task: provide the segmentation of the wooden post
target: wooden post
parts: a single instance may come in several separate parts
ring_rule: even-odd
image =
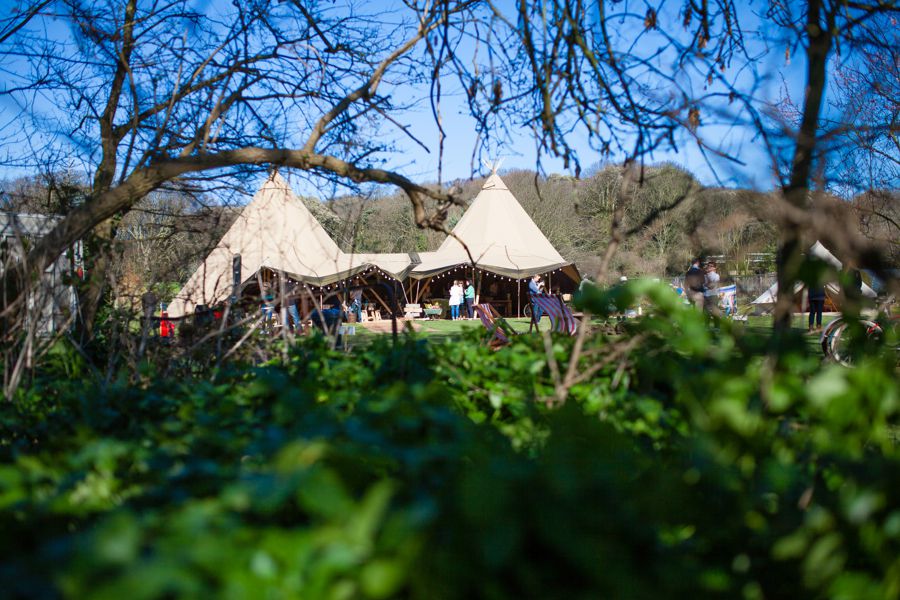
[[[284,270],[279,270],[278,274],[280,309],[280,315],[283,333],[288,328],[288,313],[286,301],[286,289],[285,282],[286,276]]]
[[[473,305],[478,304],[480,299],[481,285],[481,278],[475,279],[475,270],[473,267],[473,284],[475,287],[476,292],[475,293],[475,297],[473,300]]]
[[[429,277],[419,293],[420,296],[426,296],[430,291],[430,287],[433,281],[433,277]],[[418,303],[418,299],[417,297],[417,301]]]
[[[404,300],[407,305],[411,303],[408,295],[407,294],[406,286],[401,282],[399,286],[403,293]],[[397,280],[392,280],[392,288],[396,298]],[[410,292],[411,294],[411,287]]]
[[[242,259],[240,254],[234,254],[232,258],[232,289],[231,304],[235,304],[237,302],[240,292],[240,288],[242,280]]]

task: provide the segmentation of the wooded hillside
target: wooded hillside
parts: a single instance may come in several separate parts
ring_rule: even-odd
[[[729,271],[743,274],[773,270],[777,236],[776,227],[771,218],[769,195],[750,190],[704,187],[691,174],[673,164],[645,167],[643,177],[624,210],[622,226],[629,234],[611,263],[615,276],[660,276],[680,274],[695,254],[724,256]],[[561,176],[537,177],[532,170],[509,170],[500,174],[520,203],[565,258],[574,261],[585,275],[594,272],[609,241],[622,170],[616,166],[597,167],[580,179]],[[384,252],[435,250],[444,237],[439,233],[416,228],[403,194],[397,193],[366,198],[356,197],[334,199],[327,204],[339,220],[322,222],[346,250]],[[898,255],[900,202],[897,195],[885,192],[862,195],[848,202],[833,198],[818,201],[828,203],[828,210],[845,213],[843,218],[858,219],[862,232],[892,248],[895,259]],[[484,178],[456,183],[467,202],[476,196]],[[447,222],[451,228],[462,214],[462,209],[454,207]]]
[[[702,186],[692,174],[673,164],[646,167],[627,205],[622,207],[622,227],[627,235],[611,263],[610,278],[642,276],[671,276],[681,274],[694,254],[724,257],[725,272],[743,274],[773,271],[777,234],[769,213],[770,196],[756,191]],[[200,198],[168,192],[151,194],[122,219],[117,235],[119,261],[114,270],[113,294],[118,299],[135,301],[150,288],[165,297],[175,292],[228,229],[241,208],[207,195]],[[526,169],[507,170],[500,174],[519,202],[564,257],[576,263],[583,274],[593,275],[609,242],[622,170],[613,165],[596,167],[580,179],[556,175],[541,177]],[[442,243],[443,234],[416,226],[406,195],[400,193],[342,196],[324,200],[307,196],[301,199],[343,249],[364,252],[401,252],[434,250]],[[837,219],[855,219],[864,235],[881,243],[896,265],[900,265],[900,197],[895,193],[875,190],[846,201],[831,197],[816,200]],[[2,187],[3,209],[46,214],[63,213],[84,188],[68,178],[7,181]],[[485,178],[450,183],[468,203],[478,194]],[[447,226],[452,229],[464,211],[460,206],[451,208]]]

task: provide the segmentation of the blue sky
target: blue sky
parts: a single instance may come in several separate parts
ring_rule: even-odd
[[[739,110],[720,102],[721,114],[704,113],[698,134],[707,143],[739,157],[743,165],[704,156],[695,140],[686,134],[676,139],[677,149],[661,149],[644,158],[649,163],[673,162],[694,173],[704,184],[771,189],[775,183],[770,159],[751,128],[745,125]],[[735,67],[723,75],[745,88],[754,87],[758,103],[776,101],[786,87],[794,98],[799,98],[803,88],[803,66],[801,60],[785,61],[784,50],[769,38],[765,40],[750,36],[747,44],[756,61],[742,69]],[[476,139],[474,124],[466,112],[465,99],[456,82],[447,77],[442,80],[444,97],[442,112],[446,137],[442,172],[444,182],[485,172],[484,168],[473,155]],[[409,126],[430,150],[429,154],[394,128],[398,152],[388,156],[387,166],[413,179],[425,182],[436,181],[438,173],[438,133],[427,103],[420,103],[419,108],[401,115],[400,121]],[[530,128],[510,130],[510,139],[482,154],[489,159],[503,159],[503,169],[534,169],[537,164],[536,144]],[[605,158],[590,148],[586,135],[574,133],[571,140],[584,170],[602,161],[619,163],[625,155],[615,155]],[[14,152],[31,144],[45,143],[48,139],[39,134],[25,138],[7,135],[8,130],[0,127],[0,153]],[[757,2],[741,7],[741,17],[749,30],[758,26],[754,10],[765,10],[765,4]],[[545,154],[540,157],[542,168],[547,174],[565,172],[561,160]],[[0,96],[0,119],[4,125],[18,108],[9,96]],[[685,72],[681,78],[683,84],[696,89],[697,95],[706,92],[706,84],[700,76]],[[677,12],[681,4],[665,3],[660,7],[661,19],[678,22]],[[38,106],[51,120],[53,113],[52,100],[44,98]],[[7,64],[0,72],[0,86],[8,85],[8,71],[17,69],[14,64]],[[0,178],[26,174],[23,170],[0,167]],[[393,90],[398,96],[424,94],[427,87],[414,90]],[[640,13],[647,4],[633,2],[630,11]],[[655,36],[647,33],[645,44],[652,44]],[[314,192],[314,186],[306,184],[302,192]],[[199,5],[210,7],[216,3],[204,1]],[[378,7],[390,6],[385,2],[373,2]],[[619,32],[624,38],[633,33],[624,30]],[[49,27],[63,27],[58,21]],[[51,35],[62,33],[51,29]]]
[[[777,185],[771,158],[742,108],[723,101],[710,101],[710,110],[704,112],[698,136],[707,144],[739,158],[742,164],[718,158],[711,152],[704,153],[694,137],[686,133],[676,138],[676,148],[664,147],[644,157],[647,163],[673,162],[692,172],[705,184],[770,189]],[[756,107],[776,103],[787,92],[795,101],[801,99],[805,82],[805,66],[801,56],[786,60],[785,51],[788,41],[777,39],[778,32],[763,30],[757,11],[767,9],[764,2],[748,2],[739,5],[740,18],[745,27],[748,52],[752,59],[743,64],[737,61],[721,76],[743,90],[753,90]],[[443,96],[442,116],[447,134],[442,171],[444,181],[468,177],[485,171],[477,157],[473,160],[476,135],[472,119],[468,116],[463,93],[455,80],[447,77],[442,80]],[[419,133],[419,137],[431,150],[430,155],[414,143],[401,137],[398,143],[404,150],[403,172],[410,176],[433,181],[438,173],[438,132],[426,103],[420,110],[409,112],[403,122]],[[502,158],[504,169],[535,168],[537,163],[537,145],[530,130],[523,128],[513,133],[514,139],[484,153],[489,159]],[[599,163],[619,163],[625,158],[624,154],[603,157],[589,146],[587,135],[575,133],[570,139],[579,157],[583,170]],[[716,81],[710,86],[700,74],[685,70],[679,82],[698,96],[708,93],[722,92],[726,89]],[[679,9],[683,5],[669,2],[658,6],[661,21],[680,24]],[[547,174],[566,172],[562,160],[544,153],[540,158],[542,168]],[[662,43],[662,36],[647,32],[643,41],[652,53],[652,43]],[[641,14],[647,3],[631,3],[630,12]],[[664,68],[671,56],[660,56],[658,67]],[[621,31],[622,38],[635,34],[630,31]],[[639,20],[624,22],[639,26]]]

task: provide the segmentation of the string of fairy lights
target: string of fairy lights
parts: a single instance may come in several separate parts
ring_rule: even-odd
[[[501,275],[488,270],[476,267],[475,270],[481,277],[488,277],[503,281],[516,281],[522,283],[530,279],[534,275],[529,275],[525,277],[518,278]],[[433,276],[433,279],[449,278],[461,269],[465,275],[472,271],[472,266],[466,262],[451,269],[443,271]],[[537,273],[543,277],[549,277],[552,273],[562,272],[562,267],[548,271]]]
[[[402,283],[404,280],[376,266],[370,266],[365,269],[350,276],[340,281],[323,285],[308,285],[311,290],[318,291],[338,290],[352,287],[353,280],[366,278],[372,275]],[[463,278],[472,274],[473,268],[470,263],[461,263],[451,268],[444,270],[430,277],[431,280],[452,279],[459,278],[461,270]],[[529,280],[533,275],[520,278],[506,276],[495,273],[486,269],[475,267],[474,272],[483,279],[492,279],[500,281],[516,282],[520,284]],[[563,267],[539,273],[543,277],[549,277],[555,273],[561,272]],[[286,276],[286,281],[290,284],[305,284],[305,282]],[[424,277],[420,280],[430,279],[428,277]]]

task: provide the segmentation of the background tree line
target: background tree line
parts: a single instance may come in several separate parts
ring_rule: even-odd
[[[646,167],[624,212],[624,226],[631,232],[611,261],[610,280],[623,276],[680,276],[694,255],[725,256],[724,273],[743,274],[773,272],[778,228],[767,216],[772,200],[769,194],[751,190],[702,186],[691,173],[673,164]],[[163,191],[149,195],[123,217],[117,229],[110,283],[111,301],[136,307],[143,292],[153,291],[161,298],[172,297],[222,236],[242,209],[237,204],[219,201],[214,194],[196,195]],[[502,172],[504,181],[537,225],[565,258],[576,263],[585,275],[595,274],[610,240],[610,227],[623,178],[620,167],[597,165],[579,179],[556,175],[544,177],[523,168]],[[435,250],[444,239],[443,233],[417,227],[403,193],[378,193],[377,189],[366,195],[345,195],[324,200],[302,196],[303,203],[345,251],[390,253]],[[882,246],[894,267],[900,266],[900,194],[874,189],[845,200],[832,195],[817,200],[855,222],[863,235]],[[87,191],[71,174],[53,178],[39,177],[8,181],[0,185],[4,210],[61,215]],[[481,190],[483,177],[451,184],[466,206]],[[451,208],[446,221],[451,229],[466,209],[463,205]]]

